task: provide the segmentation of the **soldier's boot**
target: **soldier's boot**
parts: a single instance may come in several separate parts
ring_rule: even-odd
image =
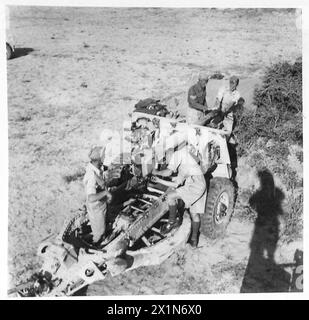
[[[198,238],[200,226],[200,221],[196,222],[197,221],[192,221],[191,234],[190,241],[189,239],[189,244],[194,248],[196,248],[198,244]]]
[[[161,229],[161,233],[165,235],[166,234],[170,232],[173,229],[179,226],[179,221],[177,218],[177,206],[176,204],[174,205],[169,205],[169,217],[168,221]]]

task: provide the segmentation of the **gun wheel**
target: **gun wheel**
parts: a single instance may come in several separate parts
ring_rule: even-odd
[[[205,214],[201,218],[201,233],[210,238],[217,238],[223,236],[233,213],[234,208],[235,196],[235,192],[234,187],[231,181],[227,178],[215,177],[210,181],[207,199],[206,204]]]

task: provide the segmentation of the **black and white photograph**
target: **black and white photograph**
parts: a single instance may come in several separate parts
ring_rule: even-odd
[[[152,4],[119,6],[112,2],[77,5],[29,4],[25,2],[4,4],[6,51],[4,84],[6,100],[2,106],[7,115],[8,189],[7,226],[7,298],[101,297],[142,296],[214,295],[231,294],[242,296],[253,293],[276,293],[303,294],[303,201],[303,49],[302,8],[297,6],[251,7],[212,7],[205,2],[191,7],[190,2],[171,3],[167,6]]]

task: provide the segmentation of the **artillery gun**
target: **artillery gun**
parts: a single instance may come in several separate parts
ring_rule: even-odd
[[[166,200],[166,186],[152,183],[151,176],[152,169],[164,166],[167,153],[186,146],[200,164],[207,182],[207,198],[205,206],[205,213],[201,218],[201,234],[214,238],[223,235],[233,213],[235,195],[231,175],[230,160],[224,131],[188,124],[180,120],[138,112],[134,112],[129,127],[124,129],[125,156],[131,160],[126,163],[112,163],[107,172],[115,172],[115,166],[121,172],[112,188],[115,201],[108,209],[106,238],[98,249],[92,242],[91,229],[86,208],[82,209],[65,223],[58,235],[42,243],[38,249],[38,255],[43,259],[42,267],[27,283],[10,290],[8,294],[16,294],[23,297],[36,296],[68,296],[76,294],[83,288],[92,283],[104,279],[109,275],[113,276],[143,266],[160,264],[188,240],[191,228],[191,222],[188,212],[179,201],[180,226],[163,235],[160,231],[168,216],[168,206]]]

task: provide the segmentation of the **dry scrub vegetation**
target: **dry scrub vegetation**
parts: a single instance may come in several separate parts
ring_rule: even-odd
[[[303,155],[302,144],[303,140],[302,109],[302,61],[300,57],[295,63],[281,62],[268,67],[265,73],[261,87],[257,88],[254,93],[254,101],[257,109],[247,111],[238,117],[238,124],[235,132],[239,142],[239,156],[244,158],[249,165],[257,170],[267,169],[281,181],[279,183],[285,194],[286,199],[285,203],[284,226],[283,235],[289,241],[302,237],[303,215],[303,173],[302,169],[303,163]],[[249,192],[247,190],[240,187],[243,192]]]

